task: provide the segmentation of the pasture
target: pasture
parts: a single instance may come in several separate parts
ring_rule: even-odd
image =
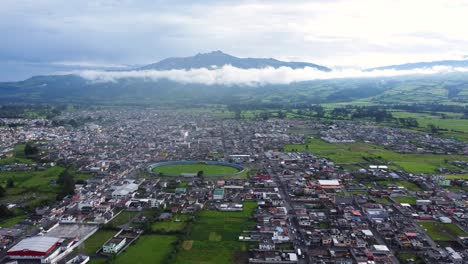
[[[193,225],[190,233],[187,239],[183,241],[182,246],[177,255],[175,263],[221,263],[245,263],[249,244],[245,242],[240,242],[238,238],[242,231],[254,228],[255,222],[249,218],[256,207],[256,203],[252,202],[244,202],[244,212],[224,212],[207,210],[200,213]]]
[[[354,164],[358,163],[363,164],[390,164],[390,168],[399,169],[412,173],[433,173],[437,169],[441,167],[454,168],[445,161],[456,160],[468,160],[468,158],[460,155],[447,155],[425,154],[402,154],[376,145],[361,142],[349,143],[328,143],[319,139],[312,139],[306,144],[286,145],[283,150],[288,151],[309,152],[319,157],[327,158],[339,164]]]
[[[422,221],[417,223],[417,224],[421,226],[432,239],[436,241],[453,241],[457,239],[457,236],[467,236],[468,234],[468,233],[466,233],[457,226],[454,224],[445,224],[438,222],[431,221],[423,222]]]
[[[105,242],[111,238],[117,233],[116,231],[100,229],[90,237],[84,241],[84,243],[79,247],[84,247],[84,251],[89,255],[93,255],[96,251],[102,247]]]
[[[132,244],[122,253],[116,258],[115,263],[118,264],[123,263],[121,264],[131,263],[135,264],[158,263],[162,263],[168,255],[173,249],[173,243],[176,242],[177,238],[176,236],[161,235],[143,235]]]
[[[168,221],[162,221],[154,222],[151,226],[152,230],[155,232],[169,232],[180,231],[184,229],[186,225],[188,220],[191,216],[187,215],[179,214],[175,214],[172,219]]]

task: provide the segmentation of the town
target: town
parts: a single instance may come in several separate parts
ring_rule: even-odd
[[[103,107],[67,111],[52,120],[40,118],[0,118],[0,231],[1,263],[343,263],[468,263],[468,143],[459,140],[407,129],[381,126],[367,121],[339,121],[286,118],[252,119],[223,118],[208,111],[118,107]]]

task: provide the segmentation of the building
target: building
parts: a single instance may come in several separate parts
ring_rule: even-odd
[[[126,238],[124,237],[122,238],[113,238],[106,243],[103,247],[103,253],[108,254],[115,254],[117,253],[125,246],[126,242]]]
[[[56,237],[38,236],[23,239],[9,250],[8,249],[7,255],[10,259],[17,260],[39,260],[43,263],[49,263],[61,252],[60,247],[64,240]]]
[[[222,200],[224,197],[224,189],[215,189],[213,192],[213,199],[216,200]]]
[[[134,183],[130,183],[120,186],[116,187],[116,188],[112,193],[112,197],[115,198],[127,198],[133,195],[138,189],[139,185]]]
[[[341,188],[340,182],[337,180],[318,180],[318,184],[319,184],[321,188],[326,189],[337,189]]]

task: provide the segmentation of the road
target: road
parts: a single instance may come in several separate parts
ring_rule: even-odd
[[[265,171],[270,175],[277,185],[280,194],[283,198],[284,202],[283,206],[287,209],[289,221],[290,231],[289,235],[292,242],[297,253],[297,249],[301,249],[303,256],[307,251],[307,247],[305,244],[305,239],[304,234],[300,231],[301,229],[297,220],[287,188],[286,184],[282,181],[278,174],[273,172],[273,169],[267,165],[264,166]],[[303,264],[307,263],[307,260],[300,257],[298,263]],[[276,164],[270,164],[270,166],[276,166]]]

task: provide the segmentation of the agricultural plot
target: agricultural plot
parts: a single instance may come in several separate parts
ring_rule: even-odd
[[[429,124],[432,124],[447,131],[441,131],[442,135],[449,137],[457,138],[461,140],[468,141],[468,120],[464,119],[456,118],[461,116],[461,114],[457,115],[452,113],[443,113],[447,117],[442,118],[440,114],[422,113],[417,113],[401,111],[392,112],[392,116],[399,118],[409,118],[407,117],[415,118],[418,122],[421,131],[422,130],[426,129]]]
[[[154,222],[151,227],[154,232],[169,232],[180,231],[184,229],[190,216],[188,215],[178,214],[172,217],[172,219],[168,221],[162,221]]]
[[[131,211],[123,211],[113,219],[112,220],[109,224],[114,227],[118,227],[125,224],[129,223],[133,218],[139,214],[139,212]]]
[[[457,236],[468,236],[468,233],[466,233],[457,226],[454,224],[445,224],[437,222],[431,221],[427,221],[429,222],[418,222],[418,226],[419,224],[433,240],[438,241],[452,241],[456,240]]]
[[[257,203],[247,202],[244,205],[244,212],[238,212],[202,211],[193,226],[189,238],[182,243],[182,247],[179,251],[175,263],[240,263],[244,263],[246,259],[249,244],[238,240],[239,235],[243,230],[255,227],[255,222],[249,219]]]
[[[164,260],[169,254],[173,249],[173,243],[176,242],[177,238],[176,236],[159,235],[143,235],[126,249],[126,250],[117,257],[115,261],[116,264],[124,264],[131,263],[135,264],[158,263],[163,263]]]
[[[376,145],[359,142],[353,143],[341,143],[333,144],[317,139],[312,139],[307,144],[293,145],[287,145],[284,147],[285,151],[289,151],[310,152],[320,157],[328,158],[339,164],[362,163],[362,164],[379,163],[391,163],[390,167],[404,170],[411,173],[431,173],[441,167],[454,168],[445,161],[456,160],[468,160],[468,158],[458,155],[443,155],[421,154],[401,154]]]
[[[113,237],[116,233],[115,231],[107,230],[100,229],[86,240],[84,242],[81,247],[84,247],[84,251],[89,255],[93,255],[97,250],[101,248],[106,241]]]
[[[401,204],[402,203],[406,203],[412,205],[416,205],[416,203],[417,199],[414,197],[406,196],[403,196],[399,197],[395,197],[392,199]]]

